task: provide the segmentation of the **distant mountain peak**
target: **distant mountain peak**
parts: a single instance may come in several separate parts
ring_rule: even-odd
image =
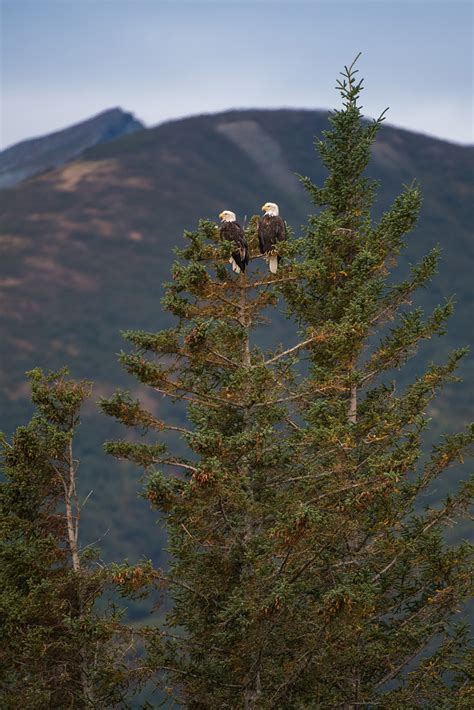
[[[23,141],[5,150],[0,152],[0,188],[12,187],[27,178],[70,161],[92,147],[138,131],[143,129],[144,125],[131,114],[118,107],[113,107],[67,128],[42,136]]]

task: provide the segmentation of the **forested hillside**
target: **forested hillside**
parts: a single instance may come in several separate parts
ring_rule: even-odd
[[[0,377],[1,413],[0,428],[10,433],[29,414],[28,391],[23,372],[37,365],[49,369],[68,364],[74,376],[93,379],[95,400],[118,386],[130,387],[116,362],[116,353],[124,346],[119,331],[129,329],[158,330],[167,324],[160,305],[163,282],[169,279],[174,246],[180,245],[183,229],[193,229],[201,216],[216,220],[221,209],[233,209],[240,220],[258,213],[265,200],[274,201],[297,235],[311,207],[295,173],[308,175],[318,185],[326,176],[311,146],[327,125],[325,112],[281,110],[277,111],[236,111],[175,121],[98,146],[68,164],[0,192],[1,305],[2,353]],[[446,339],[429,342],[423,356],[440,359],[447,349],[472,342],[472,165],[473,149],[385,126],[376,142],[369,174],[381,181],[377,213],[386,210],[402,185],[418,179],[424,199],[419,225],[411,236],[406,262],[414,262],[438,242],[443,250],[440,273],[419,301],[428,308],[455,294],[457,305]],[[112,424],[91,404],[80,433],[83,491],[93,490],[84,519],[87,542],[98,538],[107,557],[135,559],[147,554],[160,559],[163,537],[146,502],[137,500],[138,475],[102,454],[102,442],[112,434]],[[472,360],[461,367],[465,385],[447,390],[432,410],[435,431],[456,429],[465,422],[474,387]],[[285,341],[284,314],[276,325],[261,329],[261,341]],[[156,411],[171,406],[159,398],[147,404]]]

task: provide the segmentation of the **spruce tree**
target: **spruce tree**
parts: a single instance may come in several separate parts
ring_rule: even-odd
[[[232,245],[220,242],[217,225],[204,220],[197,231],[185,234],[189,244],[179,252],[163,304],[176,319],[175,326],[157,333],[134,331],[123,334],[135,349],[119,356],[127,372],[161,396],[186,406],[186,415],[165,422],[124,391],[102,402],[103,410],[128,426],[149,434],[147,439],[108,442],[108,452],[145,468],[146,497],[163,515],[169,534],[171,568],[158,574],[174,602],[163,629],[149,632],[148,657],[160,684],[183,705],[190,708],[471,707],[465,627],[456,623],[456,614],[470,590],[470,547],[464,542],[448,548],[443,539],[443,527],[465,513],[471,491],[467,482],[433,509],[420,509],[418,497],[450,466],[461,460],[473,439],[473,430],[447,436],[424,457],[421,440],[427,424],[426,407],[433,396],[453,375],[464,350],[454,352],[445,363],[430,365],[425,373],[399,392],[393,383],[393,369],[402,367],[423,339],[442,334],[453,305],[448,301],[425,319],[419,309],[407,309],[412,293],[427,282],[436,270],[438,253],[433,251],[398,285],[389,279],[407,233],[414,227],[421,200],[417,186],[407,187],[377,223],[370,217],[377,186],[363,175],[382,119],[365,122],[358,103],[362,86],[352,65],[338,84],[344,105],[330,117],[331,127],[317,147],[329,174],[322,188],[302,178],[317,207],[302,237],[277,246],[282,259],[276,276],[268,273],[258,251],[255,219],[247,229],[252,265],[247,274],[234,275],[226,265]],[[264,350],[255,345],[255,328],[269,329],[268,320],[282,297],[288,308],[290,346]]]
[[[46,375],[39,368],[29,373],[36,413],[28,424],[17,429],[10,443],[2,436],[1,447],[3,479],[0,483],[0,705],[6,710],[21,708],[29,710],[72,708],[128,707],[126,697],[139,676],[130,665],[134,638],[122,623],[119,612],[105,601],[113,588],[119,593],[131,592],[130,577],[117,579],[116,573],[99,561],[96,551],[89,547],[81,550],[79,536],[81,505],[77,491],[78,463],[73,454],[73,438],[79,424],[80,408],[91,392],[89,383],[66,379],[66,371]],[[135,575],[137,594],[141,591],[145,575],[139,571]]]

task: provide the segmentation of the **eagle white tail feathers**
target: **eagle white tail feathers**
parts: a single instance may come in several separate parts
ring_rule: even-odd
[[[232,268],[232,269],[235,273],[239,274],[241,273],[241,269],[240,268],[232,256],[229,259],[229,263],[231,264]]]
[[[278,255],[274,254],[271,254],[268,260],[270,272],[273,274],[277,274],[278,262]]]

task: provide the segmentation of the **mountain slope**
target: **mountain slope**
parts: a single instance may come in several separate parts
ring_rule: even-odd
[[[57,132],[18,143],[5,150],[0,152],[0,188],[12,187],[27,178],[52,168],[57,167],[71,160],[82,153],[88,148],[143,129],[144,125],[130,114],[123,111],[119,108],[107,110],[89,119]]]
[[[119,331],[131,328],[158,329],[167,323],[160,306],[161,282],[168,280],[173,247],[181,242],[182,229],[192,229],[200,217],[216,218],[223,208],[233,209],[240,219],[258,212],[265,200],[279,202],[281,212],[297,232],[312,207],[293,173],[308,174],[319,184],[326,174],[312,148],[313,138],[328,126],[325,112],[284,110],[278,111],[235,111],[174,121],[91,148],[76,160],[0,193],[0,247],[3,273],[0,278],[0,325],[4,334],[0,375],[1,427],[10,430],[27,416],[23,371],[37,364],[50,369],[69,362],[74,375],[94,379],[98,395],[118,385],[136,387],[124,378],[114,355],[123,345]],[[418,229],[410,237],[409,249],[401,270],[439,242],[443,249],[442,273],[420,299],[426,307],[431,307],[455,292],[459,304],[447,338],[428,344],[422,355],[440,360],[450,347],[466,344],[472,338],[471,317],[472,309],[471,274],[474,261],[471,235],[473,192],[471,181],[473,149],[388,127],[383,128],[374,150],[370,174],[382,182],[376,210],[379,214],[414,176],[420,181],[425,200]],[[100,454],[101,443],[115,428],[92,408],[86,417],[83,450],[86,467],[85,489],[94,488],[94,496],[89,500],[91,523],[87,531],[88,540],[111,530],[101,544],[109,555],[153,554],[161,547],[142,502],[135,501],[136,480]],[[465,421],[474,386],[473,370],[464,366],[465,387],[450,390],[434,405],[435,433],[444,425],[451,430]],[[282,315],[272,327],[263,327],[260,339],[269,342],[285,340],[289,326]],[[148,404],[162,411],[170,405],[159,399]]]

